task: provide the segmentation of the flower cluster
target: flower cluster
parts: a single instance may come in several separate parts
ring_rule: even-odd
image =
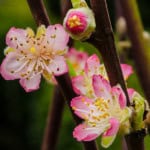
[[[69,10],[64,20],[64,28],[59,24],[47,26],[47,28],[42,24],[38,29],[36,35],[31,28],[21,29],[12,27],[6,35],[6,41],[7,47],[4,52],[6,56],[0,67],[0,73],[4,79],[9,80],[19,79],[20,84],[24,88],[26,92],[37,90],[39,87],[42,75],[48,82],[56,83],[55,77],[65,73],[69,70],[72,76],[72,85],[73,89],[78,96],[72,98],[70,105],[76,115],[84,121],[76,127],[73,132],[73,136],[79,141],[91,141],[102,135],[101,142],[102,146],[106,148],[110,146],[119,132],[125,134],[135,131],[140,130],[150,123],[150,116],[149,114],[143,122],[143,116],[146,105],[149,112],[149,107],[146,103],[144,98],[137,93],[134,89],[128,89],[128,93],[131,106],[127,107],[127,99],[120,85],[111,86],[109,82],[107,73],[103,64],[102,65],[96,53],[89,57],[87,53],[78,51],[74,48],[70,48],[68,52],[67,44],[69,40],[69,35],[76,40],[84,40],[89,38],[94,31],[96,26],[94,16],[92,11],[86,4],[85,0],[71,0],[74,8]],[[125,81],[133,72],[132,67],[126,64],[121,64],[120,66],[122,70],[124,79]]]
[[[78,76],[72,78],[72,81],[74,90],[79,96],[73,98],[71,102],[71,106],[75,113],[77,115],[85,121],[74,129],[73,136],[79,141],[89,141],[93,140],[99,136],[99,135],[103,134],[102,139],[102,146],[107,147],[112,143],[116,136],[121,126],[125,125],[129,122],[129,118],[131,114],[131,110],[126,106],[126,99],[125,95],[123,91],[119,85],[112,87],[111,87],[103,64],[100,64],[99,58],[94,54],[86,60],[83,70],[85,70],[78,75]],[[128,65],[122,64],[121,66],[123,70],[124,77],[127,78],[132,72],[132,68]]]
[[[20,79],[20,83],[23,88],[24,88],[26,92],[29,92],[38,89],[40,84],[41,76],[42,74],[48,81],[52,82],[56,82],[54,76],[60,75],[68,71],[68,68],[66,64],[65,60],[63,56],[67,52],[68,48],[67,45],[69,38],[68,34],[65,31],[61,25],[57,24],[55,25],[51,25],[46,28],[43,25],[38,28],[36,36],[34,33],[30,28],[25,29],[19,29],[12,27],[7,34],[6,38],[6,42],[8,46],[5,50],[6,57],[3,61],[1,67],[1,75],[5,78],[3,79],[9,80]]]

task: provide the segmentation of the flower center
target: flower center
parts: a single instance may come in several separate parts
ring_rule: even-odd
[[[31,53],[34,54],[36,53],[36,51],[35,47],[31,47],[30,50]]]
[[[76,15],[74,15],[68,19],[68,24],[70,28],[72,28],[82,25],[81,21],[80,23],[80,18]]]
[[[108,119],[110,116],[109,112],[109,108],[108,101],[105,100],[101,98],[99,98],[95,100],[93,104],[93,107],[91,107],[91,111],[89,115],[89,118],[87,120],[90,125],[94,127],[97,125],[99,125],[99,123],[104,121]]]

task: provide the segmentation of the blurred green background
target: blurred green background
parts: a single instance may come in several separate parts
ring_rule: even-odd
[[[44,131],[48,110],[51,103],[53,87],[44,81],[42,81],[40,90],[30,93],[25,93],[18,83],[18,81],[4,81],[0,75],[0,150],[38,150],[40,149]],[[24,28],[29,27],[36,29],[36,26],[29,9],[26,0],[0,0],[0,63],[4,57],[3,51],[5,47],[5,35],[12,26]],[[72,138],[72,132],[74,125],[72,118],[67,107],[65,107],[65,110],[58,143],[57,148],[59,150],[81,150],[82,148],[81,144],[76,142],[76,140]],[[45,0],[46,7],[47,7],[50,18],[50,20],[54,23],[60,22],[60,8],[59,1]],[[143,21],[145,28],[150,29],[150,24],[149,20],[150,12],[149,5],[150,7],[150,1],[146,0],[138,0],[140,10]],[[133,74],[129,80],[129,86],[135,88],[141,92],[141,90],[136,76]],[[112,0],[108,0],[109,9],[113,26],[114,26],[114,8]],[[121,150],[120,137],[115,142],[108,150]],[[90,45],[90,47],[84,44],[85,49],[89,49],[88,50],[91,54],[94,50]],[[78,43],[76,47],[80,47],[80,43]],[[147,150],[150,149],[148,145],[147,143]],[[149,139],[145,142],[148,143]],[[100,143],[99,140],[98,138],[98,143]]]

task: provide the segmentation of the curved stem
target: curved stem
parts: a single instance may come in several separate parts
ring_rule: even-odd
[[[27,0],[29,6],[33,16],[35,20],[37,25],[39,26],[39,25],[43,24],[47,26],[50,24],[49,18],[45,8],[42,0]]]

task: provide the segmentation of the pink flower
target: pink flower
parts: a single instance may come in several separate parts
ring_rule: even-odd
[[[7,34],[6,39],[6,43],[8,46],[5,51],[6,55],[6,57],[3,61],[1,67],[1,73],[4,78],[4,79],[9,80],[20,79],[20,83],[23,88],[24,88],[26,92],[29,92],[35,90],[39,88],[40,81],[41,79],[41,75],[43,75],[48,81],[55,82],[54,74],[56,76],[57,76],[62,74],[68,71],[68,69],[65,60],[63,56],[67,51],[67,44],[69,39],[68,35],[64,30],[62,26],[58,24],[55,25],[51,26],[48,26],[46,29],[44,26],[40,26],[37,31],[37,32],[36,36],[34,33],[31,29],[27,28],[26,30],[23,29],[11,28]]]
[[[73,98],[71,102],[71,106],[73,109],[75,114],[77,115],[85,121],[74,129],[73,136],[79,141],[88,141],[93,140],[99,136],[102,135],[102,142],[101,142],[103,147],[107,147],[112,144],[120,127],[129,122],[129,118],[131,113],[130,109],[126,106],[126,98],[124,93],[120,86],[118,85],[111,87],[108,78],[105,68],[103,64],[100,64],[100,61],[96,54],[90,56],[87,60],[84,67],[84,71],[79,75],[75,77],[72,78],[73,87],[75,92],[80,96]],[[123,73],[126,78],[132,73],[132,69],[130,66],[123,64],[121,67],[124,69]]]
[[[75,114],[84,120],[84,122],[76,127],[74,130],[73,135],[78,141],[89,141],[93,140],[102,134],[102,144],[104,147],[108,147],[113,141],[115,138],[121,124],[123,124],[128,119],[129,119],[130,114],[130,110],[126,107],[126,98],[123,91],[120,86],[115,86],[111,88],[109,82],[100,75],[93,75],[92,78],[92,86],[93,92],[91,97],[89,97],[86,93],[80,96],[73,98],[71,102],[71,106],[74,111]],[[105,140],[109,137],[109,143],[105,144]]]
[[[66,57],[71,69],[70,70],[72,69],[75,73],[75,75],[78,75],[82,73],[80,72],[83,72],[85,64],[88,58],[88,54],[85,52],[79,51],[74,48],[70,48],[69,52],[68,52]]]
[[[92,83],[92,76],[95,75],[99,75],[103,76],[104,79],[108,80],[108,78],[104,65],[100,63],[100,61],[97,55],[95,54],[93,54],[93,55],[89,57],[85,63],[84,70],[85,71],[82,71],[79,75],[72,78],[73,87],[75,92],[80,95],[89,95],[87,96],[92,97],[93,95],[93,91],[91,87]],[[124,78],[126,79],[131,75],[133,71],[131,66],[126,64],[121,64],[121,66],[123,73]]]

